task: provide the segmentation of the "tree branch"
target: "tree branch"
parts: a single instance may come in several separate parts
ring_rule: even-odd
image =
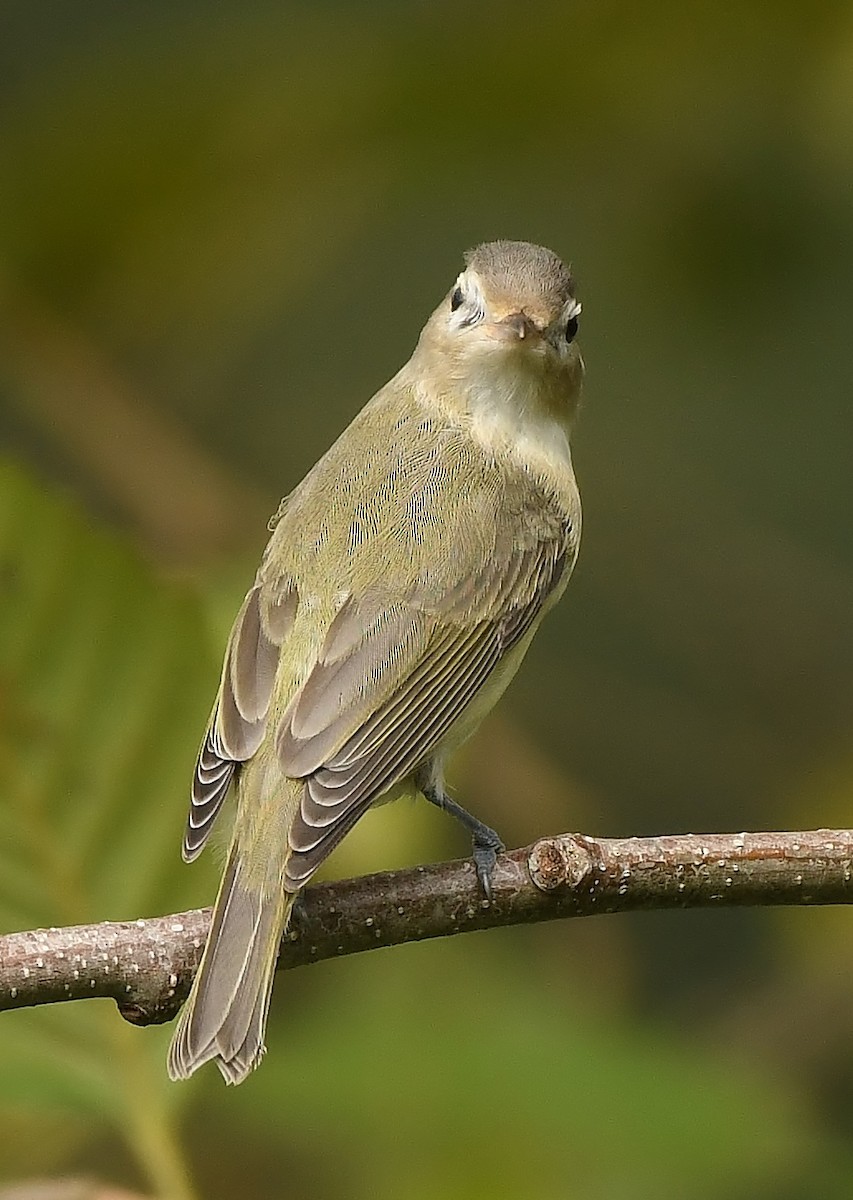
[[[491,902],[482,899],[470,860],[435,864],[313,886],[304,893],[300,918],[282,940],[280,970],[371,949],[476,930],[562,918],[638,910],[713,906],[837,904],[853,902],[853,830],[819,830],[806,832],[687,835],[600,840],[575,833],[549,837],[498,858]],[[139,1025],[171,1021],[188,993],[209,926],[209,908],[151,919],[17,933],[0,937],[0,1010],[88,997],[113,997],[126,1020]]]

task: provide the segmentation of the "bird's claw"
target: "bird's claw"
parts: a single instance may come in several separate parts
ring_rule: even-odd
[[[485,899],[490,902],[493,897],[492,882],[498,854],[505,849],[505,845],[494,831],[489,831],[490,836],[473,839],[473,858],[479,883]]]

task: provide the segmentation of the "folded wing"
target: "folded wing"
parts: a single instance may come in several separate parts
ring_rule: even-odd
[[[381,594],[346,600],[330,627],[316,665],[286,711],[277,732],[277,750],[282,772],[306,780],[301,803],[289,833],[291,851],[286,868],[286,887],[297,891],[377,797],[425,763],[504,657],[529,630],[547,600],[573,564],[575,543],[570,524],[564,523],[556,536],[525,546],[512,546],[441,596],[431,595],[426,587],[416,590],[403,602],[383,604]]]
[[[273,587],[257,582],[247,594],[235,620],[227,647],[219,690],[198,757],[192,783],[190,809],[183,842],[183,858],[191,862],[202,850],[240,763],[247,761],[256,752],[264,737],[268,712],[282,644],[293,625],[298,603],[297,589],[285,578]]]

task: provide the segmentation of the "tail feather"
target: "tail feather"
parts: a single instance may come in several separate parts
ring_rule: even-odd
[[[247,888],[240,880],[233,849],[218,894],[208,940],[190,996],[183,1010],[169,1051],[168,1069],[171,1079],[186,1078],[207,1061],[214,1060],[228,1083],[240,1083],[257,1064],[264,1052],[264,1034],[281,934],[293,899],[279,885],[272,894]]]
[[[257,1054],[263,1053],[262,1041],[276,964],[276,954],[270,954],[268,941],[260,937],[255,937],[233,998],[218,1030],[217,1040],[222,1056],[227,1059],[235,1059],[247,1050],[253,1038],[258,1038]],[[276,924],[275,945],[277,950],[281,934],[280,916]]]
[[[264,1033],[274,977],[274,963],[266,987],[259,990],[246,1027],[244,1038],[231,1058],[221,1057],[217,1060],[217,1066],[228,1084],[235,1084],[241,1082],[259,1063],[265,1052]]]

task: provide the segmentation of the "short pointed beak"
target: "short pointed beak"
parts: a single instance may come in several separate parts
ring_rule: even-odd
[[[539,328],[525,312],[516,312],[508,315],[499,322],[500,327],[512,334],[520,340],[536,340],[541,336]]]

